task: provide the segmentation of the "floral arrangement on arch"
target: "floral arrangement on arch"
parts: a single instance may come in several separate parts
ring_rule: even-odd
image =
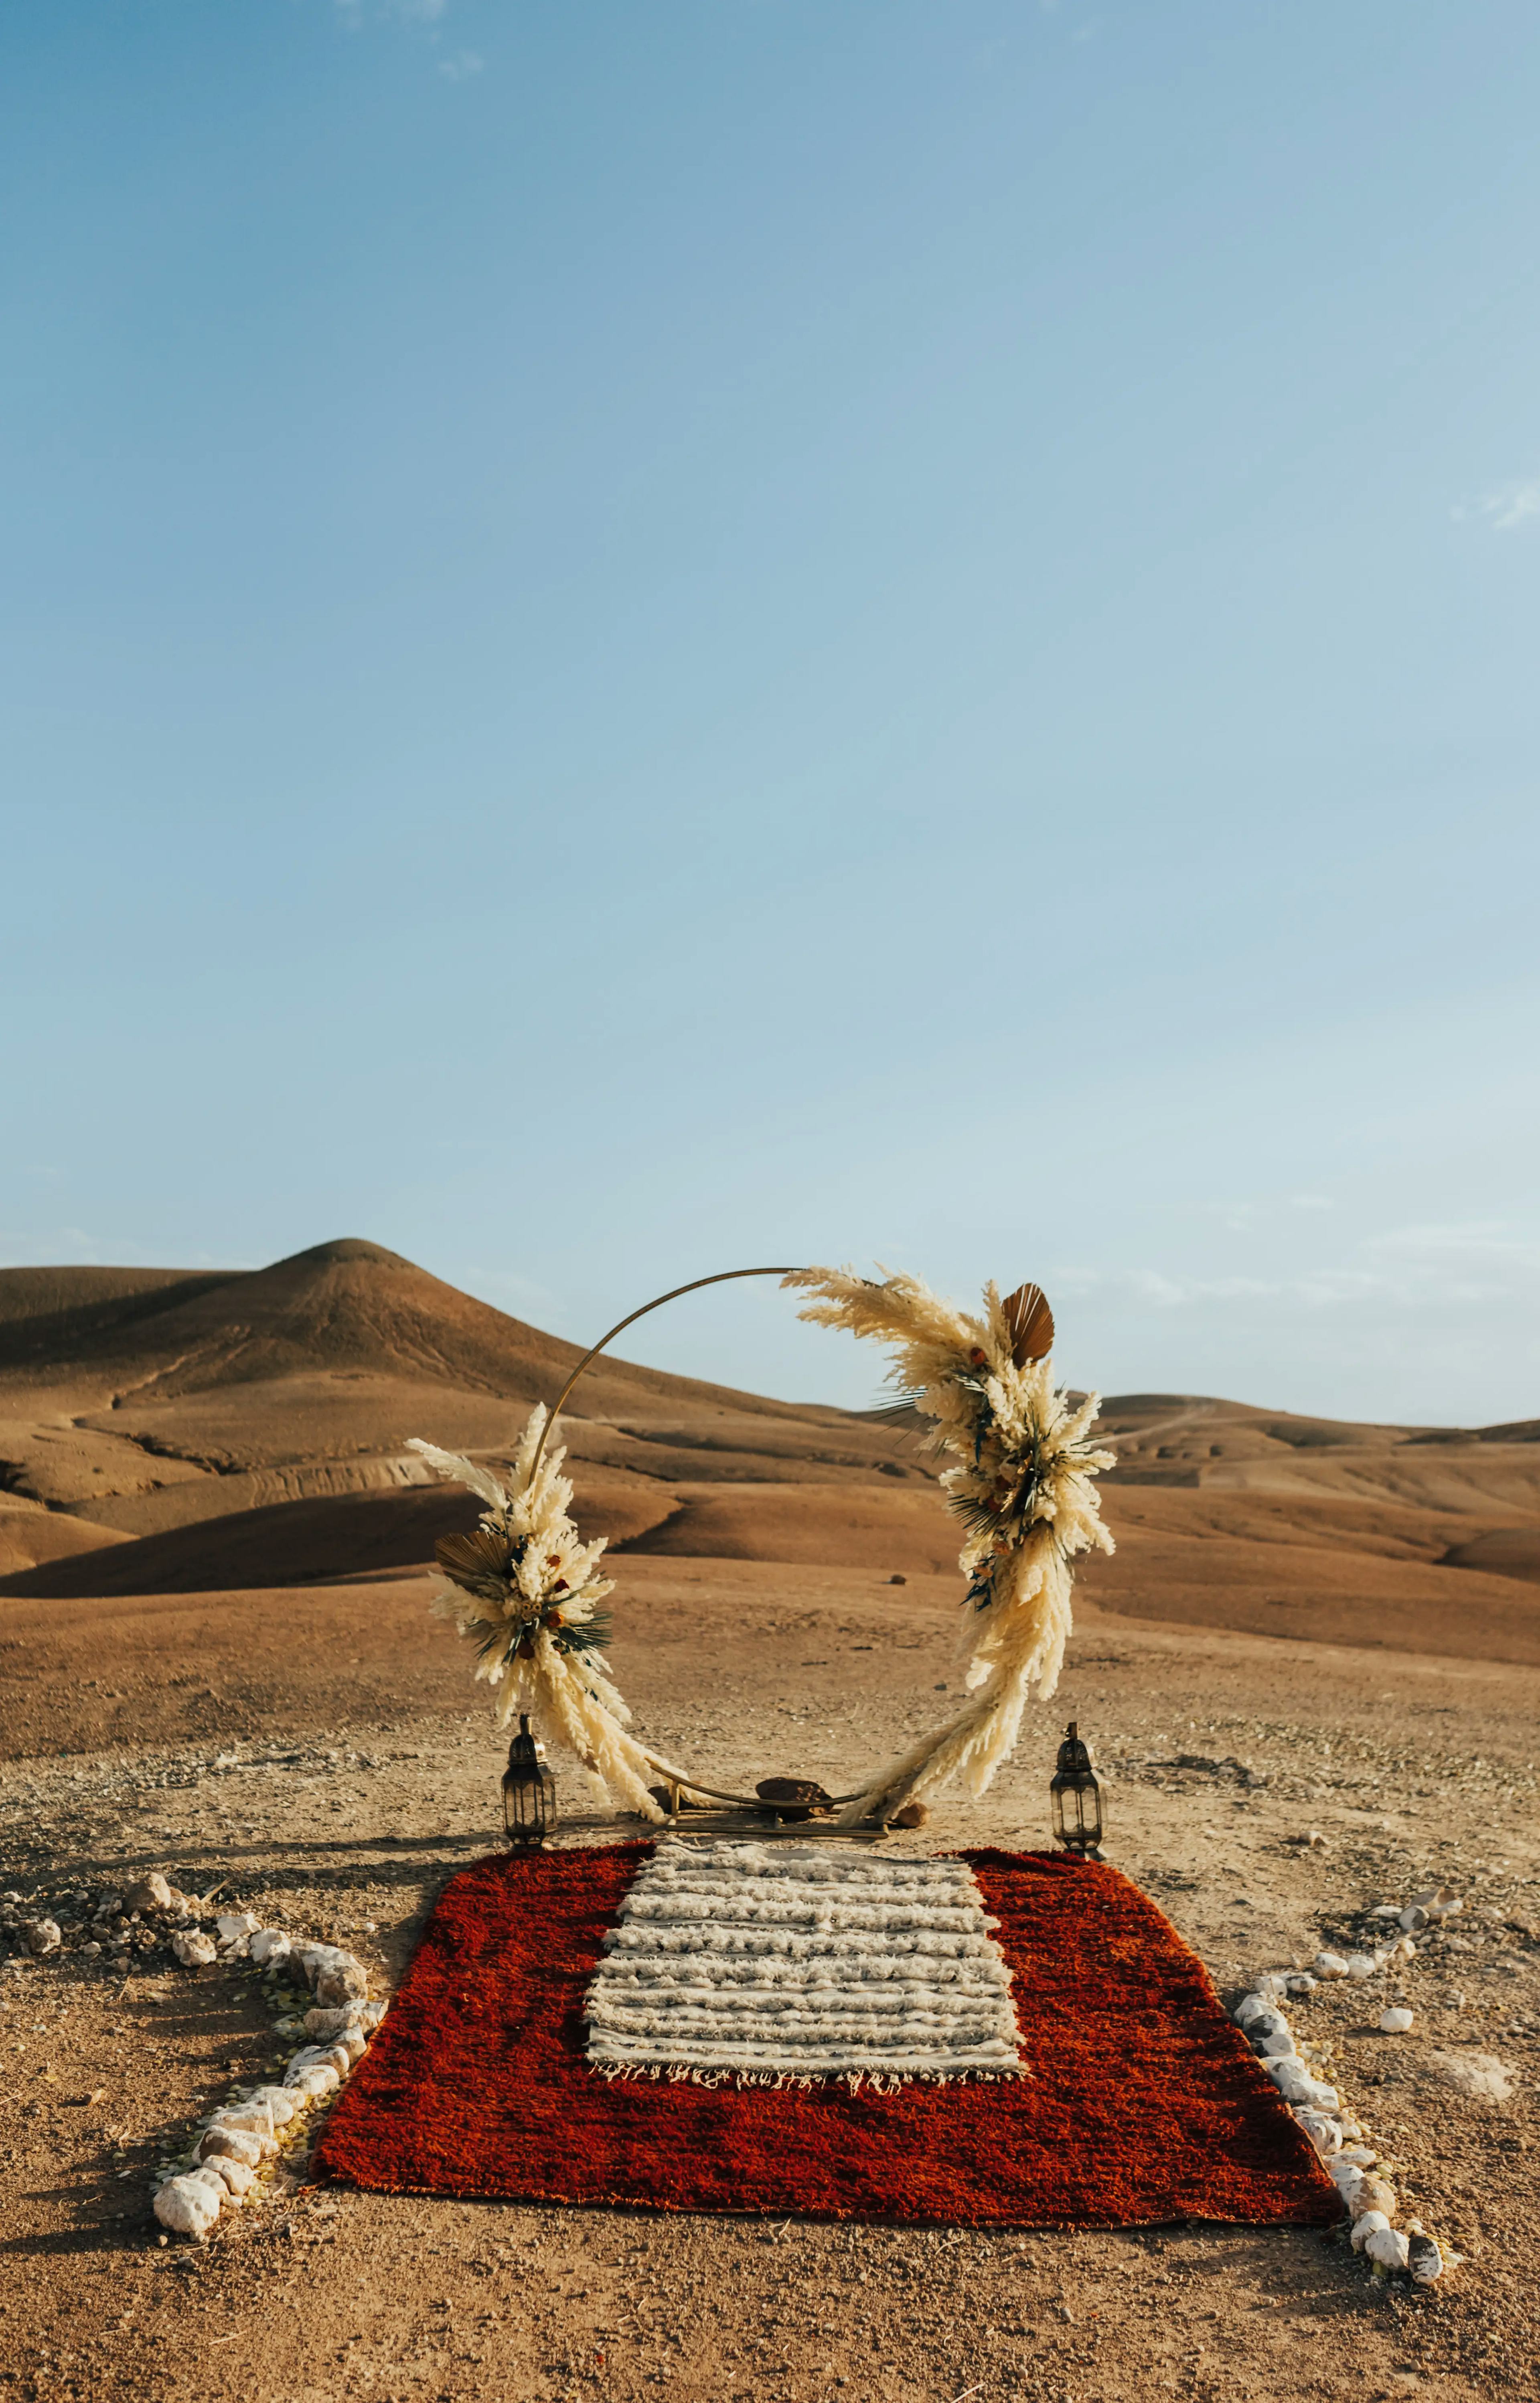
[[[867,1280],[848,1270],[793,1271],[784,1282],[814,1294],[801,1317],[895,1345],[893,1413],[916,1410],[933,1422],[935,1444],[955,1461],[939,1480],[966,1531],[958,1563],[968,1579],[961,1636],[969,1702],[947,1724],[865,1785],[845,1807],[846,1820],[889,1814],[909,1802],[925,1800],[961,1771],[979,1796],[1015,1746],[1024,1708],[1034,1683],[1047,1700],[1057,1686],[1072,1619],[1072,1559],[1094,1546],[1110,1552],[1115,1545],[1102,1521],[1093,1478],[1115,1460],[1088,1440],[1100,1403],[1093,1394],[1075,1407],[1052,1379],[1053,1318],[1040,1287],[1026,1283],[1003,1302],[993,1283],[985,1289],[982,1315],[964,1314],[911,1274]]]
[[[610,1678],[603,1647],[609,1638],[610,1618],[598,1605],[613,1590],[613,1581],[597,1571],[608,1539],[584,1543],[568,1512],[574,1488],[561,1473],[564,1449],[542,1450],[548,1413],[538,1404],[526,1423],[507,1489],[481,1465],[415,1438],[409,1445],[442,1475],[462,1482],[488,1506],[472,1533],[440,1538],[435,1548],[441,1580],[429,1604],[434,1615],[451,1621],[477,1649],[476,1677],[493,1684],[496,1723],[504,1727],[515,1714],[529,1714],[537,1734],[574,1752],[594,1781],[601,1799],[622,1803],[656,1821],[665,1814],[647,1789],[659,1774],[683,1777],[627,1733],[632,1714]]]
[[[961,1632],[967,1702],[940,1728],[838,1799],[845,1823],[891,1819],[903,1808],[925,1802],[959,1772],[978,1796],[1014,1749],[1030,1693],[1054,1694],[1072,1622],[1072,1561],[1093,1546],[1111,1552],[1093,1479],[1115,1460],[1089,1439],[1100,1397],[1075,1402],[1052,1382],[1053,1317],[1040,1287],[1027,1283],[1003,1300],[992,1283],[978,1316],[961,1312],[910,1274],[867,1279],[851,1271],[811,1268],[785,1271],[782,1284],[812,1295],[800,1316],[894,1346],[892,1416],[929,1418],[934,1445],[952,1459],[940,1482],[965,1532],[958,1563],[967,1579]],[[607,1799],[657,1821],[667,1814],[653,1788],[660,1782],[677,1799],[704,1800],[711,1792],[627,1732],[632,1716],[607,1671],[608,1615],[596,1607],[614,1587],[598,1570],[606,1541],[584,1543],[567,1513],[573,1487],[560,1473],[563,1451],[545,1452],[548,1414],[541,1404],[528,1419],[507,1489],[480,1465],[416,1438],[411,1447],[442,1474],[459,1479],[488,1505],[475,1532],[437,1543],[442,1583],[430,1606],[478,1646],[476,1675],[493,1684],[498,1724],[527,1712],[538,1734],[574,1752]]]

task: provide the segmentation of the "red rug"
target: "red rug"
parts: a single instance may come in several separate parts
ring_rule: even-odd
[[[368,2188],[531,2201],[917,2223],[1050,2226],[1137,2224],[1188,2217],[1256,2224],[1327,2225],[1342,2214],[1338,2191],[1223,2008],[1205,1970],[1148,1898],[1115,1869],[1047,1854],[967,1851],[1009,1968],[1030,2077],[984,2082],[914,2083],[886,2093],[835,2082],[779,2088],[604,2078],[584,2060],[583,2002],[608,1929],[649,1844],[489,1857],[455,1877],[442,1895],[395,2004],[332,2112],[314,2159],[318,2171]]]

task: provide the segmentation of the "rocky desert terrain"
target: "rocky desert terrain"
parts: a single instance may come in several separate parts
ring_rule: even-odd
[[[1094,1739],[1110,1794],[1109,1858],[1154,1895],[1230,1997],[1258,1971],[1367,1939],[1381,1910],[1435,1883],[1465,1896],[1399,1977],[1414,2028],[1381,2036],[1382,1984],[1323,1986],[1294,2016],[1367,2127],[1403,2200],[1464,2261],[1431,2291],[1372,2277],[1340,2235],[1212,2227],[1014,2234],[660,2217],[363,2195],[310,2185],[302,2159],[201,2248],[164,2241],[149,2212],[151,2173],[215,2099],[283,2057],[259,1981],[240,1966],[181,1967],[155,1928],[103,1906],[153,1868],[191,1895],[352,1947],[387,1995],[446,1877],[495,1842],[501,1747],[454,1637],[424,1609],[432,1542],[476,1513],[403,1447],[413,1434],[505,1457],[531,1401],[552,1397],[576,1354],[368,1243],[337,1243],[257,1272],[0,1271],[0,2379],[15,2396],[373,2397],[981,2397],[1484,2396],[1532,2392],[1540,2375],[1533,2274],[1540,1932],[1533,1729],[1540,1694],[1540,1424],[1461,1430],[1344,1425],[1193,1396],[1118,1396],[1105,1405],[1120,1462],[1104,1493],[1119,1552],[1086,1573],[1065,1682],[983,1804],[950,1796],[924,1841],[1044,1843],[1054,1743],[1072,1715]],[[648,1733],[725,1785],[787,1771],[835,1785],[943,1709],[954,1669],[956,1538],[915,1434],[858,1414],[771,1402],[616,1362],[596,1365],[562,1422],[584,1527],[615,1539],[615,1671]],[[622,1836],[557,1759],[564,1843]],[[59,1947],[34,1959],[19,1930],[49,1916]]]

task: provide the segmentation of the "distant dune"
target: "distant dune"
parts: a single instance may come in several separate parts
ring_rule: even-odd
[[[533,1400],[553,1399],[579,1350],[460,1293],[378,1244],[345,1239],[254,1271],[34,1269],[0,1271],[0,1595],[83,1599],[298,1588],[423,1563],[438,1535],[473,1522],[472,1498],[434,1481],[404,1443],[411,1434],[506,1460]],[[1089,1565],[1086,1589],[1104,1609],[1140,1617],[1349,1644],[1529,1661],[1540,1657],[1540,1421],[1470,1430],[1339,1424],[1200,1396],[1140,1394],[1103,1405],[1120,1465],[1103,1483],[1118,1555]],[[931,1576],[952,1571],[959,1538],[917,1436],[854,1412],[784,1403],[607,1358],[587,1376],[562,1425],[585,1533],[609,1535],[621,1575],[626,1552]]]

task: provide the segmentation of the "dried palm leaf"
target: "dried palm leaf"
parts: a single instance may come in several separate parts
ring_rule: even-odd
[[[1047,1357],[1052,1349],[1055,1332],[1053,1315],[1042,1288],[1030,1281],[1022,1285],[1000,1305],[1011,1340],[1011,1358],[1017,1369],[1024,1368],[1028,1363]]]
[[[513,1549],[506,1535],[479,1526],[467,1534],[447,1535],[437,1540],[434,1550],[438,1566],[455,1584],[473,1593],[483,1591],[490,1583],[500,1588],[506,1584],[513,1560]]]

